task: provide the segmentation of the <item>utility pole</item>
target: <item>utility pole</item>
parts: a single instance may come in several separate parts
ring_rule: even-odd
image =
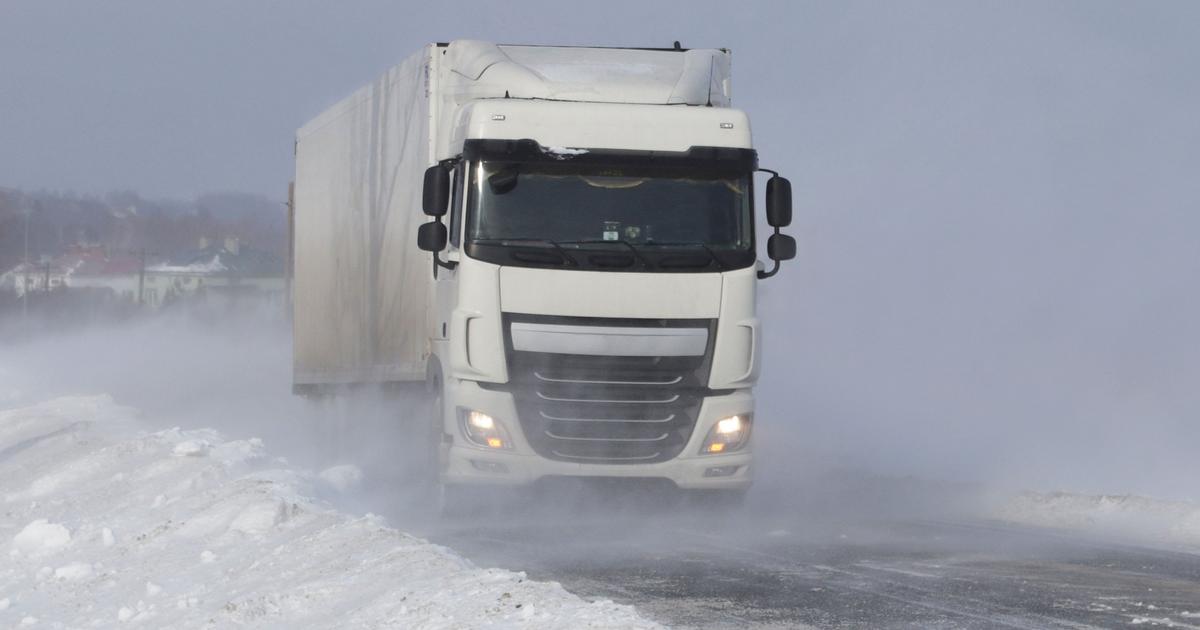
[[[134,255],[138,256],[139,261],[138,284],[136,298],[136,303],[140,306],[145,304],[145,283],[147,268],[147,256],[159,256],[159,253],[150,251],[144,246],[139,250],[124,250],[124,254]]]
[[[30,271],[29,258],[29,239],[30,221],[32,208],[26,200],[24,210],[25,218],[24,245],[23,268],[24,272],[22,292],[22,318],[24,322],[28,319],[29,272]]]
[[[144,286],[146,266],[146,250],[144,246],[140,252],[139,280],[138,281],[138,302],[139,306],[144,305]]]

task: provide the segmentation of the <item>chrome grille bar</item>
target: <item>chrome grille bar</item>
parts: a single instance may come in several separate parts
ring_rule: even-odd
[[[653,454],[642,456],[588,456],[564,453],[557,450],[552,450],[553,454],[561,458],[568,459],[595,461],[640,461],[656,459],[661,455],[661,452],[654,452]]]
[[[534,371],[534,376],[541,381],[556,383],[585,384],[592,385],[611,385],[634,386],[663,386],[672,385],[680,383],[683,379],[683,375],[678,375],[669,380],[655,381],[632,381],[608,380],[573,379],[549,377],[544,375],[538,371]]]
[[[630,418],[582,418],[555,416],[548,414],[540,410],[538,412],[541,417],[548,420],[571,422],[603,422],[626,423],[666,423],[675,419],[676,415],[673,413],[665,418],[650,418],[646,419]]]
[[[631,400],[609,399],[586,399],[564,398],[553,397],[545,395],[541,391],[537,391],[536,395],[543,400],[552,402],[575,403],[614,404],[669,404],[677,401],[681,397],[677,394],[673,394],[670,398],[664,399]]]
[[[576,437],[556,435],[549,430],[543,432],[548,436],[554,439],[577,441],[612,442],[656,442],[661,441],[669,437],[669,433],[663,433],[657,437],[649,438],[600,437]]]

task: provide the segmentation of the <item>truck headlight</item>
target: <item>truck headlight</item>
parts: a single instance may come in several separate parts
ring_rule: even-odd
[[[512,449],[512,444],[510,438],[502,423],[489,415],[478,411],[460,408],[459,413],[462,432],[469,442],[475,445],[492,449]]]
[[[748,441],[751,426],[752,414],[739,414],[721,419],[713,426],[705,440],[701,450],[701,454],[714,454],[731,452],[741,449]]]

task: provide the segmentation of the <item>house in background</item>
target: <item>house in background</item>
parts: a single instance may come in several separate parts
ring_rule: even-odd
[[[142,265],[142,258],[125,253],[109,254],[101,247],[84,248],[76,246],[60,257],[72,270],[66,280],[67,286],[73,288],[108,289],[113,296],[121,300],[136,303],[138,295],[138,280]]]
[[[163,263],[146,267],[142,301],[151,306],[163,306],[181,299],[206,299],[218,297],[234,300],[248,300],[283,305],[286,293],[285,268],[282,258],[268,252],[242,245],[238,238],[227,238],[219,243],[211,243],[202,238],[199,249],[175,256]]]
[[[59,260],[49,260],[44,262],[34,263],[21,263],[0,276],[0,290],[12,292],[17,298],[21,298],[27,293],[39,293],[58,289],[65,286],[72,271],[71,267],[63,265]]]
[[[20,264],[0,276],[0,290],[12,291],[19,298],[27,293],[81,289],[113,299],[157,309],[181,300],[206,300],[217,298],[239,301],[283,305],[286,295],[285,265],[282,259],[271,253],[242,245],[237,238],[226,238],[217,244],[201,238],[198,249],[182,253],[160,261],[147,261],[144,256],[125,253],[110,254],[101,246],[73,246],[56,258],[40,263]]]

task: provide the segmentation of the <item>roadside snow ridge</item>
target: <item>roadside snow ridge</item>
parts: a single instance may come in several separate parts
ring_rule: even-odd
[[[376,517],[352,518],[312,498],[317,487],[347,488],[359,482],[362,472],[350,466],[327,470],[320,477],[283,468],[266,454],[260,440],[226,440],[215,431],[173,429],[148,433],[134,410],[118,407],[108,396],[63,398],[0,412],[0,494],[5,515],[0,521],[0,543],[9,547],[0,568],[0,628],[36,623],[38,627],[111,627],[133,625],[176,628],[251,627],[474,628],[658,628],[630,608],[607,601],[587,602],[552,583],[530,581],[521,573],[477,567],[447,549],[394,530]]]
[[[1093,495],[1062,492],[1036,492],[1028,491],[1010,498],[994,513],[997,518],[1010,522],[1043,527],[1086,531],[1169,544],[1200,551],[1200,504],[1187,501],[1166,500],[1134,495]]]

